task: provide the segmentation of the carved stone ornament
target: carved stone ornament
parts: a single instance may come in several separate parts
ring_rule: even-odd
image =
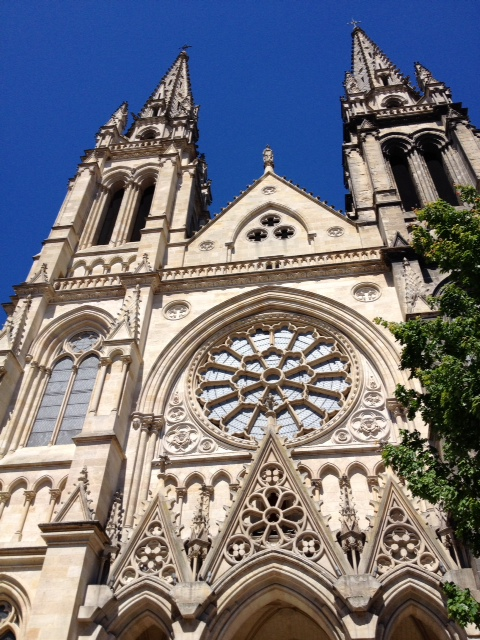
[[[165,448],[172,453],[183,453],[191,451],[195,446],[198,440],[199,436],[198,430],[192,425],[185,423],[181,423],[171,428],[167,433],[165,437]]]
[[[338,226],[333,226],[335,227],[331,227],[327,230],[327,234],[332,237],[339,237],[343,235],[344,234],[344,230],[343,228]]]
[[[351,428],[357,439],[364,441],[373,441],[383,439],[387,434],[389,429],[387,420],[380,411],[371,410],[369,411],[362,411],[353,416],[351,422]]]
[[[148,575],[155,575],[172,584],[175,573],[175,568],[172,557],[162,524],[159,519],[151,521],[138,543],[132,555],[130,563],[124,568],[120,576],[120,583],[124,585],[141,576]]]
[[[377,285],[372,284],[368,283],[363,283],[353,287],[352,294],[355,299],[362,302],[371,302],[377,300],[381,294],[379,289]]]
[[[242,561],[256,551],[267,548],[285,548],[312,561],[318,560],[324,552],[323,543],[318,533],[308,528],[309,523],[305,509],[300,498],[288,485],[285,472],[277,462],[264,464],[258,476],[258,486],[255,491],[245,503],[239,520],[243,531],[237,532],[228,540],[224,550],[225,559],[233,565]]]
[[[352,440],[352,436],[350,432],[346,429],[340,428],[342,429],[337,429],[334,434],[332,439],[338,444],[347,444],[351,442]]]
[[[397,565],[411,563],[416,564],[423,568],[436,573],[440,565],[438,559],[427,547],[419,533],[410,521],[405,511],[401,506],[394,503],[388,514],[385,529],[382,536],[380,553],[377,558],[377,568],[380,574],[386,573]]]
[[[368,391],[363,398],[363,404],[368,407],[377,408],[383,406],[384,402],[384,399],[380,393],[373,391]]]
[[[334,339],[328,335],[323,335],[311,327],[284,322],[249,326],[212,348],[198,372],[197,396],[207,418],[229,434],[262,439],[268,422],[268,412],[274,410],[276,417],[277,430],[281,436],[292,439],[304,433],[323,428],[330,419],[340,411],[351,389],[350,366],[349,360]]]
[[[99,339],[98,333],[91,331],[86,331],[77,334],[71,338],[67,341],[67,345],[73,353],[82,353],[92,349]]]
[[[199,246],[200,250],[205,251],[209,251],[213,249],[215,245],[214,241],[208,240],[201,242]]]
[[[274,186],[264,186],[262,190],[263,194],[268,195],[275,193],[276,189],[276,187]]]
[[[187,316],[190,312],[190,306],[187,302],[183,301],[175,301],[167,304],[163,311],[165,317],[170,320],[179,320]]]
[[[210,453],[214,451],[216,447],[216,446],[213,440],[208,438],[204,438],[200,443],[198,447],[198,450],[204,453]]]
[[[178,422],[185,419],[186,414],[184,409],[180,406],[176,406],[172,408],[168,412],[167,416],[167,420],[170,422]]]

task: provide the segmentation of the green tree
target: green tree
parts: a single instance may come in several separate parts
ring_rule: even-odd
[[[480,556],[480,224],[480,194],[472,187],[459,187],[459,195],[468,208],[458,210],[443,201],[439,201],[418,212],[419,225],[414,229],[412,245],[416,252],[449,276],[448,283],[437,297],[428,302],[439,313],[434,320],[412,319],[402,323],[393,323],[378,319],[379,323],[388,328],[402,346],[401,368],[410,371],[410,377],[419,381],[421,392],[398,385],[395,396],[406,409],[410,420],[419,414],[429,428],[430,436],[426,441],[419,432],[402,431],[400,445],[387,445],[383,452],[384,462],[406,479],[413,495],[441,505],[449,517],[458,537],[468,546],[475,556]],[[464,627],[467,622],[479,624],[479,606],[467,590],[463,591],[448,582],[444,589],[447,594],[449,615]],[[441,443],[436,448],[432,443]]]

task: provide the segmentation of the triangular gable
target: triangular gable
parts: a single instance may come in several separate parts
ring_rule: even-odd
[[[75,488],[61,507],[53,521],[56,523],[63,522],[68,522],[89,521],[93,519],[93,513],[89,504],[90,501],[87,495],[87,491],[82,481]]]
[[[139,284],[135,289],[125,300],[113,324],[107,337],[107,340],[138,340],[139,322],[140,294]]]
[[[339,546],[324,523],[317,507],[305,488],[301,478],[278,435],[269,428],[248,471],[242,487],[238,493],[223,524],[221,531],[207,557],[201,571],[202,577],[209,576],[210,583],[231,567],[239,564],[256,553],[266,550],[284,551],[295,554],[304,561],[311,561],[333,576],[352,572]]]
[[[219,220],[225,216],[243,200],[249,196],[252,192],[257,190],[264,182],[269,183],[263,187],[267,190],[263,193],[267,196],[274,192],[268,191],[278,183],[287,187],[324,210],[325,214],[329,214],[348,225],[355,226],[353,222],[344,215],[315,196],[299,186],[294,184],[284,177],[278,175],[272,171],[268,171],[250,185],[230,202],[213,218],[205,225],[191,238],[189,242],[195,241],[206,234],[207,230]]]
[[[359,573],[377,573],[381,576],[400,566],[413,565],[440,575],[442,562],[447,569],[457,568],[448,554],[436,538],[432,529],[422,521],[420,516],[402,491],[397,485],[393,478],[389,477],[378,509],[375,526],[367,536],[367,540],[359,568]]]
[[[193,577],[179,538],[174,531],[169,509],[164,499],[158,493],[148,506],[131,538],[119,555],[112,567],[109,581],[114,590],[138,578],[146,576],[154,576],[170,584],[175,583],[175,577],[180,582],[191,582]]]
[[[391,246],[394,247],[404,247],[409,246],[409,244],[401,234],[397,230],[397,232]]]

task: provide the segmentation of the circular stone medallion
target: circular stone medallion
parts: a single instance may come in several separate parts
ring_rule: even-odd
[[[176,301],[170,303],[166,305],[163,311],[164,316],[169,320],[179,320],[183,318],[189,314],[190,310],[190,305],[185,301]]]

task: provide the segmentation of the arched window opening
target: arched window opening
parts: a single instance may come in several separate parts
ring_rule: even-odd
[[[37,446],[46,446],[50,444],[70,444],[75,436],[81,432],[86,416],[98,370],[99,358],[94,354],[90,354],[79,362],[68,356],[63,358],[56,363],[49,378],[27,445],[28,447]],[[89,342],[85,337],[88,333],[80,334],[69,341],[70,346],[78,357],[82,357],[83,353],[91,348],[98,340],[98,335],[92,332],[88,332]]]
[[[422,145],[423,151],[423,156],[429,172],[438,194],[439,198],[456,207],[459,203],[454,190],[445,169],[442,158],[441,152],[435,144],[431,142],[427,142]]]
[[[411,175],[407,157],[405,152],[399,148],[394,148],[389,153],[389,158],[390,164],[400,198],[404,207],[405,211],[410,211],[416,208],[420,207],[420,200],[413,180]]]
[[[96,356],[92,355],[84,359],[78,368],[66,406],[64,414],[57,437],[56,444],[68,444],[72,442],[72,438],[80,433],[86,416],[98,369],[99,360]]]
[[[129,242],[135,242],[140,240],[141,235],[141,231],[145,226],[147,217],[149,215],[153,199],[155,189],[155,185],[151,185],[144,190],[140,202],[139,208],[135,220],[130,239]]]
[[[57,363],[53,369],[44,394],[27,446],[45,446],[50,443],[65,397],[72,372],[73,361],[69,358],[64,358]]]
[[[148,140],[155,139],[156,137],[156,131],[152,129],[149,129],[141,135],[141,139],[144,140]]]
[[[105,245],[110,242],[118,215],[125,191],[122,187],[114,193],[110,199],[106,213],[104,217],[100,232],[97,240],[95,244],[98,245]]]
[[[394,97],[387,99],[384,104],[384,107],[388,109],[393,108],[399,108],[403,106],[403,105],[402,101],[398,98]]]
[[[16,640],[16,638],[14,634],[11,630],[7,630],[4,634],[0,636],[0,640]]]

